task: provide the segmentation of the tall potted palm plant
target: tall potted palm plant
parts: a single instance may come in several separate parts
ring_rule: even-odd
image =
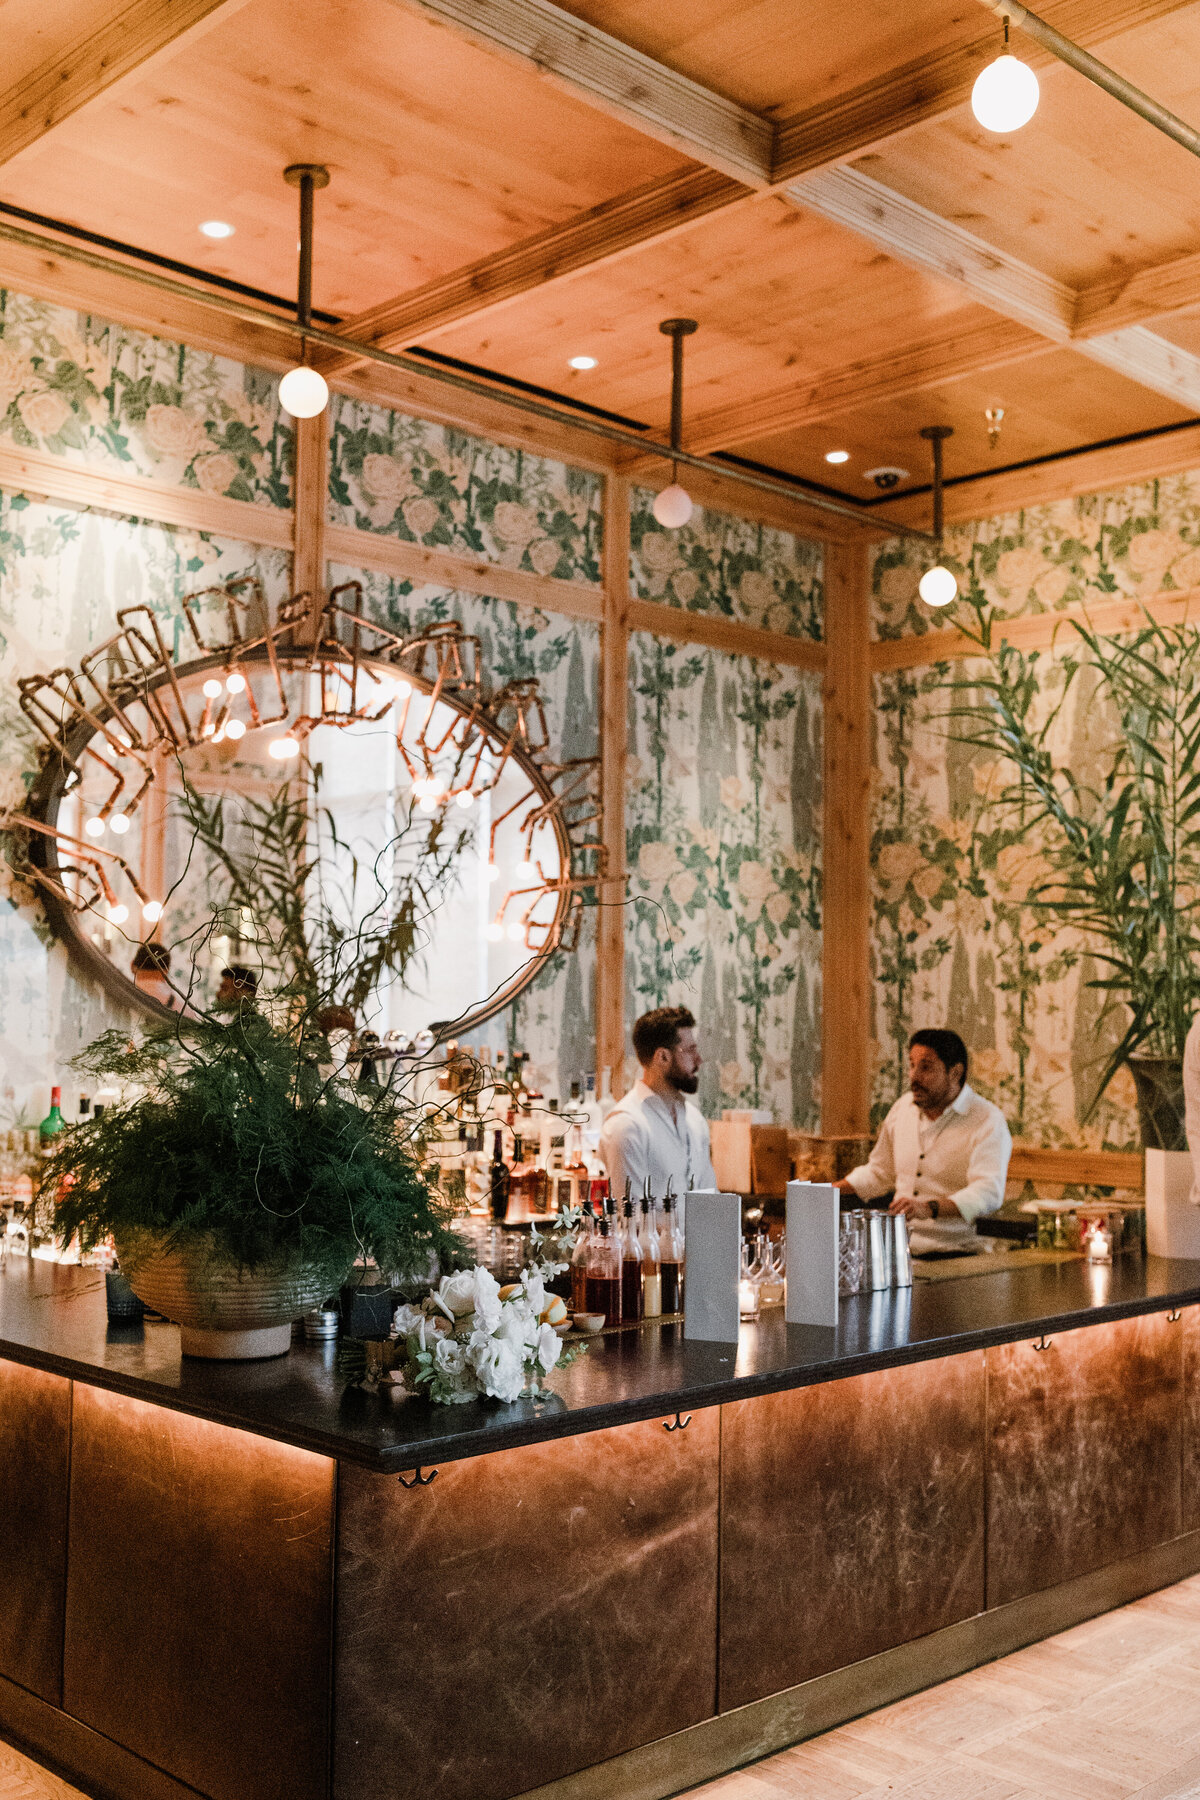
[[[1102,638],[1084,618],[1068,621],[1074,641],[1058,662],[1054,697],[1044,692],[1039,652],[1022,652],[1000,636],[1001,622],[977,593],[968,596],[975,616],[959,622],[987,660],[972,680],[974,698],[949,712],[956,738],[999,759],[1008,773],[996,802],[1014,835],[1037,841],[1049,871],[1027,900],[1035,914],[1083,933],[1100,972],[1091,983],[1124,1005],[1124,1029],[1102,1072],[1092,1107],[1124,1064],[1135,1078],[1144,1146],[1186,1150],[1182,1097],[1182,1062],[1185,1040],[1200,999],[1200,631],[1186,623],[1162,625],[1145,612],[1142,626],[1121,638]],[[1053,746],[1060,715],[1087,670],[1090,674],[1089,705],[1097,710],[1101,747],[1091,768],[1073,769],[1058,761]]]

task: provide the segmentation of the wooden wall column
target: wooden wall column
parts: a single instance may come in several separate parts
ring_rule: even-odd
[[[596,1072],[607,1067],[611,1072],[614,1096],[624,1092],[625,1028],[625,965],[624,938],[626,918],[625,787],[627,757],[629,556],[629,483],[612,474],[606,480],[604,535],[604,603],[600,650],[600,723],[601,791],[604,814],[603,839],[606,856],[606,878],[600,883],[596,949]]]
[[[824,725],[823,958],[822,1051],[822,1133],[831,1136],[867,1134],[870,1098],[870,879],[871,699],[868,546],[861,541],[825,545],[825,633],[827,649]]]
[[[329,409],[316,418],[295,420],[295,466],[294,491],[293,593],[310,593],[313,598],[313,627],[325,596],[326,578],[326,556],[325,537],[327,514]]]

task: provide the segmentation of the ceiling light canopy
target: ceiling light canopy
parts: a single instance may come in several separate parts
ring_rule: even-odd
[[[689,319],[670,319],[660,322],[659,331],[672,338],[672,376],[670,442],[672,451],[679,452],[682,448],[683,373],[683,340],[698,330],[697,321]],[[676,479],[677,470],[673,464],[673,481],[655,497],[652,510],[656,521],[667,529],[679,529],[690,521],[694,505],[689,495]]]
[[[298,188],[300,196],[300,221],[297,320],[303,334],[312,324],[313,197],[316,190],[326,187],[330,179],[328,170],[321,165],[295,164],[284,170],[284,180]],[[323,413],[328,402],[329,392],[325,379],[308,365],[308,348],[306,339],[301,336],[301,363],[284,375],[279,384],[280,405],[294,418],[311,418]]]

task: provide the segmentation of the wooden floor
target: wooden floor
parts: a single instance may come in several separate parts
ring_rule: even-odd
[[[1200,1575],[692,1791],[686,1800],[1200,1800],[1200,1582]],[[0,1800],[82,1800],[78,1790],[0,1741]]]
[[[687,1800],[1200,1800],[1200,1580],[1198,1576],[696,1789]]]

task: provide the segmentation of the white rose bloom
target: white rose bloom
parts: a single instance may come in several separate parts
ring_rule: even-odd
[[[548,1374],[555,1366],[561,1353],[562,1345],[561,1340],[551,1325],[542,1325],[539,1329],[536,1350],[537,1363],[542,1373]]]
[[[421,1309],[405,1302],[395,1310],[393,1322],[393,1336],[407,1338],[417,1334],[419,1327],[424,1323],[425,1317]]]
[[[523,1390],[525,1378],[521,1360],[508,1344],[496,1338],[480,1338],[477,1333],[468,1349],[468,1361],[486,1395],[504,1401],[515,1401]]]
[[[460,1379],[467,1371],[467,1356],[466,1347],[450,1336],[442,1336],[437,1344],[434,1353],[435,1366],[443,1374],[453,1379]]]
[[[527,1321],[524,1308],[511,1303],[504,1305],[500,1321],[493,1334],[494,1340],[506,1344],[519,1357],[523,1357],[527,1336]]]
[[[500,1285],[490,1271],[478,1265],[470,1274],[474,1284],[473,1306],[478,1326],[487,1331],[494,1330],[501,1314]]]
[[[443,1276],[436,1295],[437,1300],[456,1318],[462,1317],[474,1310],[476,1305],[475,1270],[469,1270]]]
[[[547,1299],[544,1279],[541,1271],[530,1269],[522,1276],[522,1285],[525,1297],[535,1316],[540,1315],[547,1303]]]

